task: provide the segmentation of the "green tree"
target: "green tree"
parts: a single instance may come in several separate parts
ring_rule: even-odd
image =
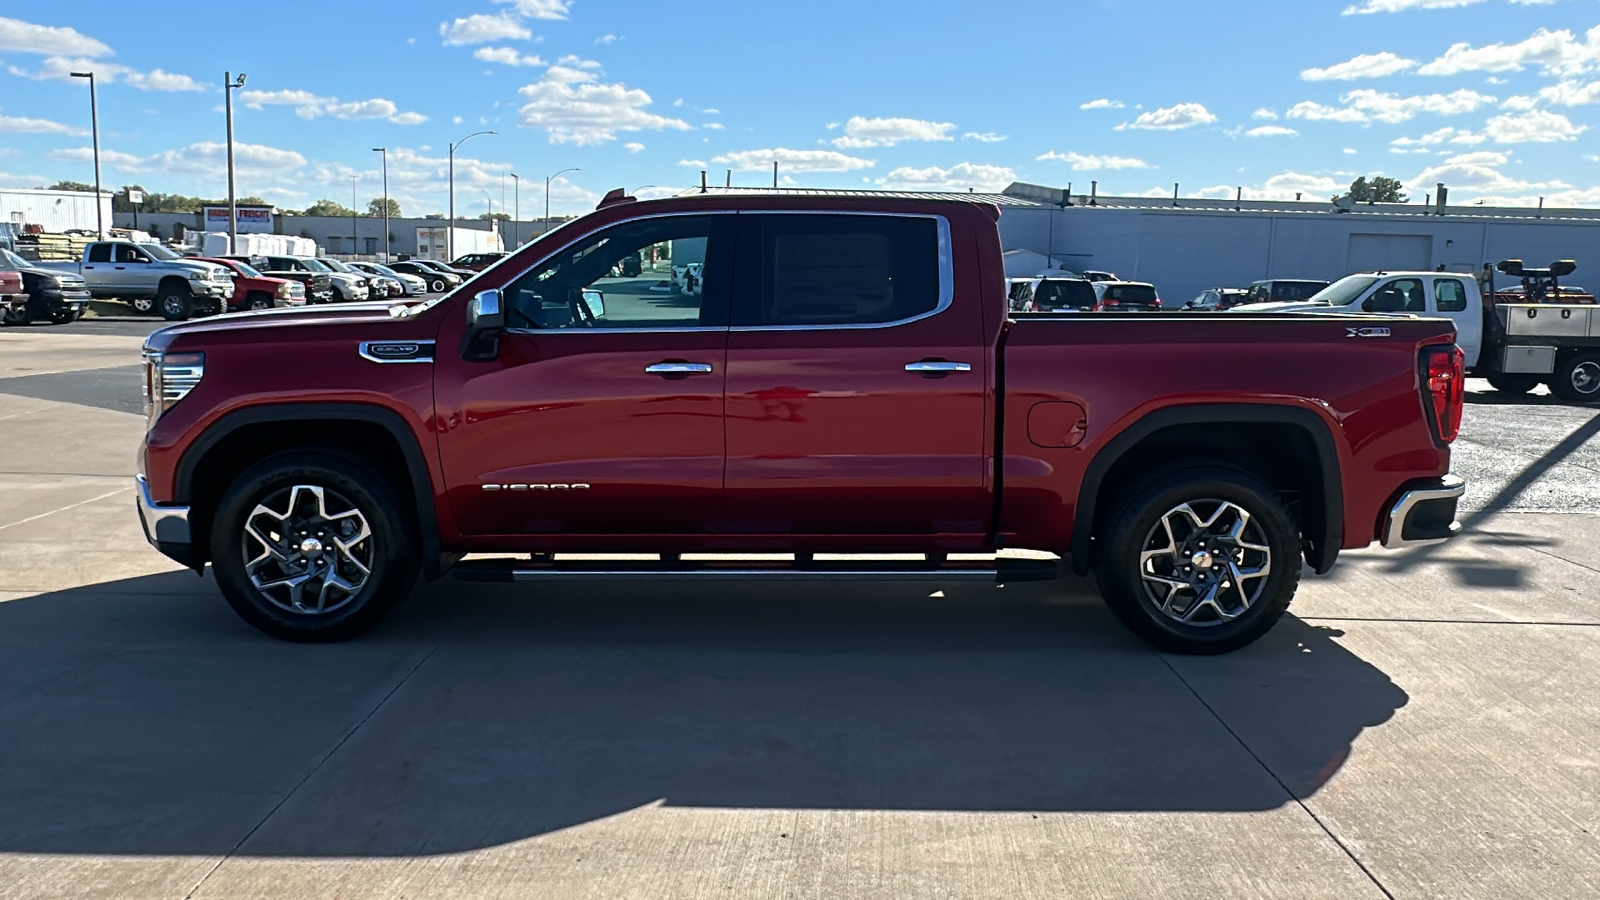
[[[385,206],[387,202],[387,215],[392,218],[398,218],[403,216],[400,204],[397,200],[390,198],[386,201],[382,198],[374,198],[369,203],[367,215],[374,217],[383,217],[385,213]]]
[[[308,216],[351,217],[356,215],[355,211],[332,200],[322,199],[313,204],[305,209],[302,214]]]
[[[47,188],[46,190],[84,192],[93,193],[95,189],[92,185],[80,182],[63,180],[56,183]]]
[[[1396,179],[1380,176],[1373,177],[1370,181],[1364,176],[1356,179],[1350,186],[1349,195],[1353,201],[1371,203],[1404,203],[1409,198],[1402,191],[1402,183]]]
[[[492,214],[488,213],[480,214],[477,217],[478,220],[486,221],[491,219],[502,222],[507,221],[511,218],[509,214],[497,212]]]

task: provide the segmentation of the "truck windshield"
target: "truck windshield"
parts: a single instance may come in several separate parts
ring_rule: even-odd
[[[17,270],[32,265],[7,249],[0,248],[0,268],[8,268],[12,270]]]
[[[315,272],[326,273],[331,271],[331,269],[318,260],[310,258],[305,258],[301,260],[306,267],[311,271]]]
[[[1337,281],[1310,297],[1308,302],[1324,303],[1333,306],[1343,306],[1350,305],[1378,280],[1378,275],[1350,275]]]
[[[318,258],[319,262],[335,271],[348,274],[356,274],[355,270],[341,261],[330,259]]]
[[[158,244],[148,243],[142,243],[137,245],[140,249],[154,259],[165,261],[181,259],[179,255]]]

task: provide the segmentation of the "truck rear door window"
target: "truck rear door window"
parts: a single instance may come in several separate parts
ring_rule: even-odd
[[[806,326],[817,327],[884,324],[906,320],[936,311],[940,301],[939,233],[935,218],[820,214],[816,215],[740,215],[745,229],[741,259],[750,260],[749,273],[756,276],[740,286],[734,324],[746,326]]]
[[[1460,281],[1453,279],[1436,279],[1434,285],[1438,310],[1442,312],[1454,312],[1463,311],[1467,308],[1466,293]]]
[[[111,262],[112,256],[112,245],[103,243],[90,246],[87,261],[93,263],[107,263]]]

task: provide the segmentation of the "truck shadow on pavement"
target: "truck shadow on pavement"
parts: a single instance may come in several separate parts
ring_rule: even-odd
[[[1047,812],[1260,811],[1315,794],[1347,758],[1358,735],[1390,718],[1409,698],[1385,674],[1340,646],[1338,632],[1288,617],[1257,646],[1220,658],[1163,657],[1124,633],[1085,583],[945,588],[946,598],[929,597],[939,585],[764,585],[690,589],[616,584],[525,589],[444,582],[424,588],[368,638],[338,646],[297,646],[265,639],[235,619],[207,580],[174,572],[0,603],[0,853],[391,857],[459,852],[517,841],[659,805],[688,808]]]

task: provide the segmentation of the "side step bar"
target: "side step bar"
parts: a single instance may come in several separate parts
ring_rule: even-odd
[[[473,582],[678,580],[693,581],[788,580],[978,582],[1004,583],[1053,580],[1059,576],[1058,559],[1001,559],[970,561],[879,561],[873,560],[781,561],[732,559],[699,561],[653,560],[537,559],[476,559],[459,562],[452,571],[455,579]]]

